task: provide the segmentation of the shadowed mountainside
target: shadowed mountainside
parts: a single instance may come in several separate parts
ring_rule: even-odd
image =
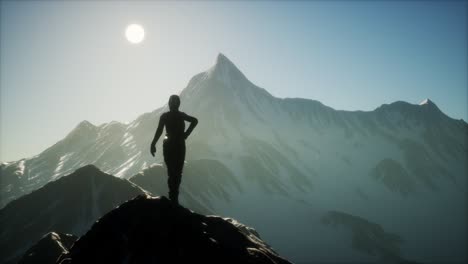
[[[256,231],[231,219],[226,219],[216,216],[204,216],[174,204],[165,197],[139,196],[124,203],[104,216],[95,223],[87,233],[77,240],[68,253],[60,257],[59,264],[86,263],[225,263],[291,263],[281,257],[259,237]]]
[[[22,254],[44,235],[53,231],[60,233],[79,235],[83,234],[97,219],[121,203],[138,195],[147,193],[139,187],[126,180],[115,177],[101,171],[93,165],[88,165],[77,170],[71,174],[50,183],[41,188],[10,203],[0,211],[0,263],[15,263]]]
[[[54,232],[50,232],[42,237],[40,240],[25,253],[18,263],[19,264],[51,264],[56,263],[56,260],[63,254],[67,254],[69,249],[78,238],[76,236],[68,234],[62,234]]]
[[[410,261],[403,259],[400,255],[400,250],[403,240],[399,235],[387,232],[379,225],[357,216],[351,215],[343,212],[331,211],[322,218],[322,223],[335,227],[343,226],[352,232],[352,245],[356,250],[364,252],[371,255],[375,255],[379,257],[379,262],[384,263],[417,264],[417,262]]]

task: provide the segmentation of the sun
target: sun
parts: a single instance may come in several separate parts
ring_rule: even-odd
[[[132,25],[128,25],[125,31],[125,35],[127,39],[130,43],[136,44],[140,43],[144,40],[145,34],[144,28],[141,25],[137,24],[130,24]]]

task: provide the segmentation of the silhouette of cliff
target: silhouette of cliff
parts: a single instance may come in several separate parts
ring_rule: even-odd
[[[153,197],[141,195],[124,203],[107,214],[94,224],[88,232],[76,241],[69,251],[58,259],[57,263],[65,264],[80,263],[237,263],[291,263],[278,255],[273,249],[260,239],[259,235],[254,230],[239,223],[232,219],[201,215],[173,203],[165,197]]]

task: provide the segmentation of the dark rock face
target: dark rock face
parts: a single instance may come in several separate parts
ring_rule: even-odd
[[[61,255],[68,253],[68,250],[78,238],[74,235],[52,232],[50,232],[44,236],[32,247],[26,252],[18,263],[19,264],[54,264]]]
[[[417,264],[417,262],[410,261],[405,259],[400,256],[400,249],[403,239],[396,234],[385,231],[381,225],[369,221],[363,218],[342,212],[336,211],[331,211],[321,219],[324,224],[330,225],[335,227],[341,225],[352,231],[352,247],[359,251],[365,252],[371,255],[379,256],[379,263]]]
[[[380,161],[370,173],[371,176],[375,179],[382,182],[388,189],[392,191],[397,192],[406,197],[406,196],[414,193],[416,189],[416,183],[412,176],[407,171],[398,161],[388,158],[387,158]]]
[[[64,254],[57,262],[62,264],[79,263],[235,263],[291,263],[282,258],[260,239],[255,231],[231,219],[225,219],[215,216],[206,216],[195,213],[183,207],[174,204],[165,197],[150,197],[141,195],[121,205],[107,214],[94,224],[90,230],[75,243],[68,254]]]

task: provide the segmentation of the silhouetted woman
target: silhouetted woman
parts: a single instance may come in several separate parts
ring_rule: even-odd
[[[163,153],[168,173],[168,177],[169,197],[173,202],[178,203],[179,186],[181,182],[182,172],[184,164],[185,154],[185,141],[199,122],[196,118],[179,111],[180,99],[178,95],[171,95],[168,103],[170,111],[166,112],[161,115],[157,129],[154,138],[152,142],[150,151],[152,156],[154,157],[156,150],[156,144],[160,137],[165,126],[166,132],[166,136],[163,142]],[[185,129],[185,121],[191,122],[186,132]]]

